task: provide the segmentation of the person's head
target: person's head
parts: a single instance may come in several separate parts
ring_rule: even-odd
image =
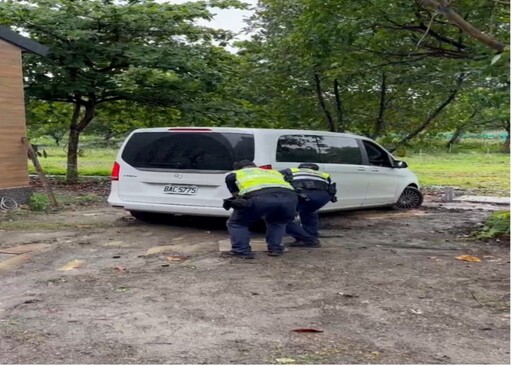
[[[234,170],[237,170],[247,168],[252,168],[257,166],[252,161],[248,160],[243,160],[235,162],[233,166]]]
[[[302,163],[297,167],[300,169],[309,169],[317,171],[319,170],[319,166],[317,164],[311,163]]]

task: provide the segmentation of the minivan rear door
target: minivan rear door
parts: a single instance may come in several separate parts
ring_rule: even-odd
[[[134,133],[129,139],[125,145],[121,155],[121,171],[119,179],[119,195],[122,201],[193,206],[221,207],[222,199],[231,196],[225,185],[225,174],[232,170],[234,162],[245,159],[254,160],[254,137],[251,133],[228,132],[218,132],[207,129],[170,129],[166,131],[143,131]]]

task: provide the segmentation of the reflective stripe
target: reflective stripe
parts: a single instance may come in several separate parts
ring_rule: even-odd
[[[304,169],[292,168],[291,170],[293,174],[293,177],[294,181],[303,180],[311,180],[322,181],[326,183],[329,183],[330,174],[322,172],[313,170],[311,169]]]
[[[286,181],[281,173],[275,170],[269,170],[257,168],[246,168],[234,172],[236,179],[236,183],[239,190],[239,195],[243,196],[248,193],[267,188],[281,188],[293,190],[293,187]]]
[[[327,182],[327,180],[323,178],[313,176],[309,175],[305,176],[300,176],[294,175],[293,178],[294,181],[305,180],[312,180],[324,182]]]
[[[304,169],[306,168],[301,169],[297,168],[292,168],[289,170],[291,170],[294,176],[299,175],[305,175],[318,177],[322,178],[326,180],[330,178],[330,174],[310,169]]]

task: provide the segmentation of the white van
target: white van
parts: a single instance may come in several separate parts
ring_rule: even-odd
[[[223,128],[178,127],[138,129],[132,132],[122,145],[113,168],[111,191],[108,201],[111,206],[126,209],[135,217],[142,219],[148,218],[154,213],[207,216],[230,216],[222,207],[223,199],[231,196],[225,185],[225,175],[232,170],[234,162],[244,159],[253,160],[260,168],[279,169],[297,167],[299,163],[310,162],[318,164],[321,170],[330,174],[338,189],[338,202],[326,205],[321,211],[335,211],[367,207],[394,206],[398,208],[415,208],[420,206],[423,199],[416,176],[408,169],[405,162],[396,160],[392,155],[375,142],[365,137],[346,133],[336,133],[320,131],[242,128]]]

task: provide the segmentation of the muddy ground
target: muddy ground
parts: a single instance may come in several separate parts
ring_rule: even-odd
[[[465,363],[510,364],[509,278],[510,260],[508,243],[478,241],[467,237],[490,213],[485,210],[466,210],[428,207],[407,213],[381,210],[336,214],[323,219],[323,247],[316,249],[290,249],[283,257],[273,258],[260,251],[254,261],[219,257],[218,241],[228,239],[221,220],[193,219],[170,220],[167,225],[150,225],[136,221],[122,211],[100,205],[48,214],[3,215],[0,233],[0,249],[31,244],[48,245],[25,247],[34,251],[21,254],[19,266],[0,271],[0,363],[124,363],[324,363],[335,364],[358,363],[400,364],[421,363]],[[57,270],[73,260],[84,261],[80,267],[64,271]],[[478,257],[482,262],[466,262],[454,258],[464,254]],[[147,255],[148,249],[167,245],[166,252]],[[316,333],[296,333],[297,328],[311,328],[323,331]],[[0,260],[13,259],[15,254],[0,254]]]

